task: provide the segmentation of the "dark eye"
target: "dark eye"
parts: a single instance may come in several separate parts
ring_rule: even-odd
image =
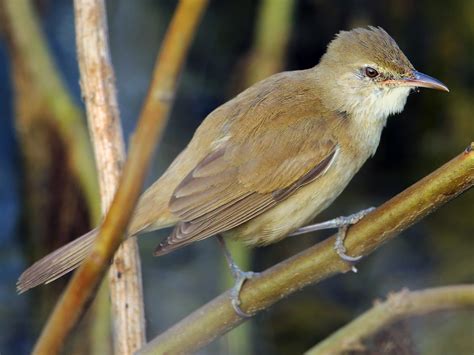
[[[374,78],[379,75],[378,71],[371,67],[367,67],[366,66],[365,71],[366,76],[370,78]]]

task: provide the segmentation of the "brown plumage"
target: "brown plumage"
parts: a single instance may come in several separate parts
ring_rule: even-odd
[[[312,69],[279,73],[254,85],[210,114],[196,131],[190,143],[165,172],[141,197],[128,230],[128,236],[176,225],[169,238],[162,242],[156,250],[156,255],[162,255],[193,242],[218,234],[239,239],[250,245],[264,245],[280,240],[312,219],[338,196],[363,164],[375,151],[388,115],[402,110],[411,87],[422,86],[448,90],[441,83],[417,72],[389,35],[383,29],[370,27],[340,33],[330,44],[320,63]],[[94,230],[37,262],[20,276],[17,289],[22,292],[39,284],[49,282],[78,266],[89,251],[96,234]]]

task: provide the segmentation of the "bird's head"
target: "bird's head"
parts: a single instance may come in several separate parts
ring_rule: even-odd
[[[388,115],[402,111],[411,90],[420,87],[449,91],[445,85],[436,79],[416,71],[411,63],[388,33],[379,27],[369,27],[367,28],[359,28],[349,31],[341,31],[329,45],[327,51],[321,60],[318,72],[321,73],[325,91],[330,96],[329,100],[335,104],[337,109],[352,113],[368,115],[377,119],[385,120]]]

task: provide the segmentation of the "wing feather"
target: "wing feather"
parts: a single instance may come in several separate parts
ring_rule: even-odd
[[[241,194],[242,186],[232,189],[232,184],[224,195],[224,198],[213,200],[204,199],[204,207],[198,206],[189,210],[184,209],[186,202],[190,206],[192,197],[200,201],[203,197],[201,193],[179,198],[175,194],[170,203],[173,212],[179,213],[183,220],[175,228],[170,236],[158,246],[155,255],[162,255],[183,246],[236,227],[248,221],[264,212],[292,194],[298,189],[312,181],[322,174],[329,166],[337,151],[337,146],[333,144],[333,149],[327,153],[327,156],[306,173],[290,185],[272,192],[259,193],[247,191]],[[175,208],[178,204],[180,209]],[[238,196],[232,199],[234,195]]]

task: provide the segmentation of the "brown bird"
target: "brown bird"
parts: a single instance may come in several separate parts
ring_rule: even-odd
[[[249,245],[265,245],[276,242],[289,235],[329,227],[342,227],[335,250],[347,261],[358,260],[345,255],[343,243],[346,226],[363,217],[364,213],[300,229],[334,201],[368,158],[375,153],[388,116],[402,111],[411,89],[422,87],[448,91],[447,87],[436,79],[417,72],[392,38],[381,28],[369,27],[340,32],[329,45],[319,64],[310,69],[276,74],[252,86],[208,115],[197,130],[189,144],[178,156],[166,171],[141,197],[128,229],[128,237],[176,225],[170,236],[157,247],[156,255],[162,255],[194,242],[216,235],[235,238]],[[20,293],[40,284],[50,282],[79,266],[89,252],[98,232],[94,229],[35,263],[20,276],[17,286]],[[233,304],[239,314],[243,314],[238,307],[238,294],[241,285],[251,274],[243,273],[231,262],[233,272],[238,282],[233,294]]]

